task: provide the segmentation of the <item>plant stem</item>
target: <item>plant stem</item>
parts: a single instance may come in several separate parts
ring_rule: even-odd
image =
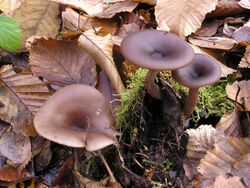
[[[200,88],[189,88],[188,96],[187,97],[185,102],[184,113],[186,119],[188,119],[192,114],[194,110],[198,99],[199,89]]]
[[[107,162],[105,158],[99,149],[98,154],[98,155],[102,161],[105,167],[109,174],[111,182],[116,182],[116,180]]]
[[[158,73],[158,71],[149,70],[145,79],[145,84],[147,91],[150,95],[151,96],[156,99],[161,100],[162,100],[160,89],[158,85],[154,82],[156,77]]]

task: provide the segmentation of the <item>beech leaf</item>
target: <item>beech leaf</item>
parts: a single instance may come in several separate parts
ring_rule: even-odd
[[[245,186],[242,181],[242,178],[241,178],[237,176],[227,177],[220,175],[222,176],[218,176],[215,180],[213,188],[237,188],[235,187],[240,188],[245,188]]]
[[[200,165],[198,166],[198,170],[202,175],[204,179],[214,181],[217,176],[229,174],[238,176],[242,178],[245,183],[250,183],[248,179],[249,179],[250,166],[249,164],[250,142],[250,138],[239,138],[229,137],[214,145],[214,149],[209,150],[205,156],[201,161]],[[242,159],[244,160],[245,168],[237,168],[237,164],[241,164]],[[248,176],[243,175],[248,172]],[[247,158],[246,160],[244,157],[245,155]]]
[[[218,0],[188,0],[182,1],[162,0],[158,0],[155,8],[155,12],[156,20],[160,29],[164,29],[166,25],[168,25],[170,29],[171,32],[175,33],[180,36],[183,37],[187,36],[194,32],[199,28],[200,28],[202,23],[205,18],[206,14],[210,12],[215,9],[216,5],[218,2]]]
[[[228,84],[226,87],[226,91],[229,98],[233,100],[236,100],[236,94],[237,96],[237,102],[238,102],[244,106],[247,111],[250,111],[250,93],[249,89],[250,85],[250,81],[248,81],[244,80],[239,82],[237,81],[236,81],[231,85]],[[239,92],[238,94],[238,90],[239,88]]]
[[[54,89],[58,89],[67,85],[74,84],[83,84],[90,85],[95,87],[97,80],[96,65],[94,60],[89,54],[82,52],[81,48],[78,47],[75,42],[62,40],[48,39],[41,38],[36,40],[31,46],[30,53],[30,64],[33,74],[37,76],[43,77],[47,83],[52,84]]]
[[[224,132],[225,136],[231,136],[238,137],[242,136],[242,133],[240,123],[240,113],[238,107],[235,107],[234,109],[227,112],[223,115],[220,121],[216,126],[216,129],[221,130]]]
[[[51,2],[48,0],[30,0],[20,1],[16,0],[16,1],[12,0],[11,3],[7,0],[0,2],[0,7],[4,12],[6,14],[12,17],[20,23],[20,27],[23,41],[22,40],[22,44],[23,50],[26,39],[33,35],[40,36],[55,37],[60,27],[59,11],[59,7],[57,3]],[[14,3],[18,3],[18,6],[15,6]]]
[[[2,135],[0,142],[0,149],[1,153],[15,164],[17,165],[21,165],[24,167],[26,166],[31,158],[32,155],[31,150],[31,145],[29,137],[24,136],[19,134],[15,134],[14,132],[7,132]]]
[[[112,54],[113,47],[111,35],[107,35],[103,37],[101,36],[96,35],[92,30],[88,30],[81,35],[78,40],[78,44],[82,49],[83,51],[88,53],[94,58],[96,62],[104,71],[107,75],[110,81],[118,94],[122,93],[123,89],[124,91],[124,86],[122,82],[119,74],[115,65],[113,58],[113,52]]]
[[[0,70],[0,100],[2,104],[0,111],[0,117],[1,119],[10,123],[13,125],[13,132],[18,133],[25,135],[36,135],[36,132],[33,126],[33,117],[34,115],[48,98],[51,94],[49,90],[45,84],[40,80],[37,77],[33,76],[29,73],[15,73],[11,65],[4,65]]]
[[[201,125],[199,128],[195,129],[189,129],[185,131],[188,135],[188,144],[186,148],[187,148],[187,154],[186,154],[190,161],[193,168],[194,172],[197,172],[197,167],[199,163],[200,159],[202,159],[205,155],[208,150],[213,148],[214,144],[218,142],[224,138],[224,137],[223,133],[217,130],[210,125]]]

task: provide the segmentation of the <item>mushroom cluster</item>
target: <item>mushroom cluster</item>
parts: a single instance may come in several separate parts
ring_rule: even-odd
[[[185,41],[173,34],[157,30],[144,30],[142,31],[134,32],[125,37],[121,44],[121,51],[124,57],[133,63],[141,67],[149,69],[149,71],[145,80],[145,85],[148,92],[151,96],[159,100],[162,100],[160,88],[155,82],[155,77],[159,71],[171,70],[174,79],[181,84],[190,88],[188,96],[185,103],[184,112],[185,117],[188,118],[194,110],[197,100],[199,87],[217,82],[221,75],[221,70],[216,60],[206,55],[199,54],[195,54],[191,46]]]
[[[115,137],[118,133],[114,129],[114,120],[109,103],[105,99],[103,95],[97,90],[91,86],[74,84],[76,85],[67,86],[59,90],[50,97],[35,116],[34,119],[34,126],[38,133],[49,140],[71,147],[86,147],[86,151],[95,151],[117,142]]]

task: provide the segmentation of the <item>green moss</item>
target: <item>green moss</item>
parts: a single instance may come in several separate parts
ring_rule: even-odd
[[[122,93],[121,100],[121,105],[117,112],[117,118],[116,116],[117,124],[118,128],[120,129],[124,127],[127,127],[132,124],[135,119],[132,118],[135,117],[139,117],[140,115],[141,109],[143,109],[143,106],[144,92],[141,91],[144,87],[144,80],[146,76],[148,71],[145,69],[140,68],[133,74],[131,73],[128,75],[129,77],[127,89]]]

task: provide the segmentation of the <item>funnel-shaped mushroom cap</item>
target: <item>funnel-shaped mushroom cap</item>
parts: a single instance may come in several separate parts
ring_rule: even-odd
[[[171,70],[179,68],[184,66],[191,62],[194,56],[193,50],[189,44],[174,34],[156,30],[144,30],[142,31],[135,32],[129,35],[122,41],[121,46],[121,51],[124,57],[129,60],[133,63],[142,67],[147,68],[153,70]]]
[[[207,85],[212,84],[219,80],[221,76],[221,69],[219,65],[214,58],[201,54],[195,54],[195,56],[191,63],[191,64],[188,65],[182,68],[172,71],[172,74],[175,80],[181,84],[187,87],[192,88],[198,88]]]
[[[38,133],[42,136],[52,141],[65,145],[73,147],[85,147],[87,138],[89,145],[96,145],[90,148],[99,149],[116,142],[115,137],[118,133],[112,128],[114,124],[114,119],[111,112],[110,105],[105,100],[104,96],[99,91],[92,87],[85,85],[71,85],[61,89],[52,95],[46,102],[35,116],[34,121],[34,125]],[[92,133],[89,136],[88,133]]]

